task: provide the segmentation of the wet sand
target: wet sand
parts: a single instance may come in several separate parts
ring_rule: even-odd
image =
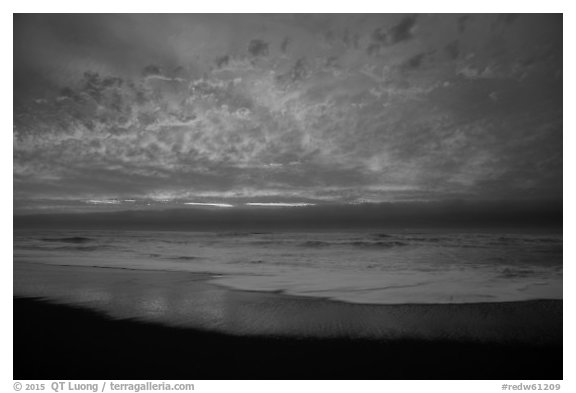
[[[386,306],[350,304],[323,299],[290,296],[276,293],[238,291],[211,284],[209,275],[187,274],[168,272],[86,268],[16,263],[14,269],[14,379],[562,379],[562,300],[554,300],[502,303],[425,305],[417,304]]]
[[[128,320],[115,320],[90,310],[68,306],[56,305],[33,299],[14,299],[14,379],[379,379],[562,379],[562,348],[560,344],[547,346],[479,343],[467,341],[406,339],[398,340],[295,338],[267,336],[238,336]]]

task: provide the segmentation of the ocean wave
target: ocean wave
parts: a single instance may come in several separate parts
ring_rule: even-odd
[[[326,247],[332,245],[333,245],[333,243],[325,241],[310,240],[300,244],[302,245],[300,246],[309,247]]]
[[[192,256],[177,256],[175,257],[168,257],[168,259],[175,260],[186,261],[202,259],[200,257]]]
[[[393,235],[392,235],[384,233],[376,233],[371,235],[374,237],[379,238],[391,238],[395,236]]]
[[[100,251],[105,248],[108,248],[104,246],[65,246],[61,247],[52,248],[49,250],[62,251]]]
[[[94,239],[83,237],[76,236],[76,237],[53,238],[44,238],[40,239],[43,241],[50,242],[76,243],[84,243],[92,241],[94,241]]]
[[[333,242],[327,241],[310,240],[299,244],[301,246],[314,248],[336,246],[349,246],[365,248],[369,248],[373,247],[380,248],[389,248],[393,247],[406,246],[410,244],[400,241],[364,241],[360,240],[356,241],[346,241],[348,242],[336,241]]]
[[[540,244],[538,243],[553,244],[562,244],[562,239],[552,238],[541,238],[519,237],[514,237],[502,236],[497,238],[495,242],[490,243],[494,245],[503,244],[514,244],[533,243]]]
[[[534,251],[539,253],[548,254],[562,254],[563,252],[563,246],[561,245],[557,245],[553,246],[546,246],[534,247]]]
[[[500,271],[500,272],[501,277],[510,278],[519,278],[528,277],[533,275],[537,273],[533,270],[529,269],[519,269],[505,268]]]
[[[202,258],[195,256],[173,256],[162,254],[154,253],[150,253],[146,255],[153,258],[156,258],[168,260],[173,260],[184,261],[197,260]]]
[[[357,247],[375,247],[390,248],[395,247],[408,246],[409,244],[405,242],[399,241],[378,241],[374,242],[364,241],[352,241],[354,242],[345,243]]]
[[[27,245],[21,245],[17,247],[18,250],[23,251],[44,252],[49,254],[54,252],[63,251],[67,252],[78,251],[103,251],[103,250],[115,248],[115,247],[104,245],[57,245],[49,247],[45,245],[38,245],[31,244]]]
[[[222,233],[217,233],[216,236],[219,237],[245,237],[250,236],[267,235],[274,234],[271,232],[224,232]]]
[[[417,238],[406,238],[406,240],[422,242],[437,243],[441,242],[442,241],[446,241],[447,239],[440,238],[436,237],[419,237]]]

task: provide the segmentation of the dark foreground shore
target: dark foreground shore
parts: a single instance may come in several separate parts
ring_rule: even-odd
[[[257,337],[237,336],[128,320],[115,320],[90,310],[68,306],[50,304],[38,299],[14,298],[14,379],[466,379],[562,379],[562,344],[535,345],[519,344],[492,344],[464,341],[340,339]]]

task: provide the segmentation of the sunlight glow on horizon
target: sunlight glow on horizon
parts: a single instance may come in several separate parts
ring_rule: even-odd
[[[116,200],[112,199],[114,200],[90,200],[86,201],[87,203],[94,204],[120,204],[120,201]]]
[[[281,207],[298,207],[313,206],[317,204],[312,203],[283,203],[275,202],[265,203],[261,202],[263,203],[246,203],[247,206],[260,206]]]
[[[209,203],[191,202],[186,202],[185,205],[203,206],[220,207],[225,208],[229,208],[234,207],[234,205],[225,203]]]

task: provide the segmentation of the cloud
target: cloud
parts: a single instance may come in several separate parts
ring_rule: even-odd
[[[207,199],[216,203],[312,203],[326,201],[441,199],[450,196],[490,198],[497,194],[521,198],[529,187],[534,195],[556,195],[561,167],[561,79],[554,78],[561,66],[561,33],[552,17],[526,16],[513,21],[518,33],[505,38],[488,28],[499,16],[479,15],[472,25],[469,18],[449,15],[429,16],[362,15],[350,16],[240,16],[123,16],[82,17],[88,26],[64,16],[26,17],[15,27],[15,74],[14,147],[14,189],[16,198],[45,200],[69,195],[82,201],[163,197],[181,202]],[[458,23],[465,23],[465,34],[458,34]],[[82,45],[69,39],[75,30]],[[27,83],[40,74],[42,82]],[[541,169],[523,171],[523,165]]]
[[[368,46],[367,51],[370,55],[379,53],[380,50],[385,47],[395,45],[413,38],[417,20],[417,16],[405,16],[395,25],[387,29],[384,27],[379,27],[374,30],[371,36],[371,44]]]
[[[156,75],[161,75],[161,72],[160,67],[153,65],[149,65],[145,67],[144,68],[142,72],[143,76],[147,77],[148,76]]]
[[[109,205],[116,205],[121,203],[121,201],[115,200],[89,200],[85,203],[100,205],[98,204]]]
[[[290,39],[287,37],[285,37],[282,41],[280,48],[282,53],[286,53],[288,49],[290,43]]]
[[[421,67],[426,56],[426,54],[425,53],[421,53],[414,56],[413,56],[404,62],[401,67],[405,70],[411,70],[416,69]]]
[[[186,202],[185,205],[199,206],[218,207],[225,208],[229,208],[234,207],[234,205],[225,203],[208,203],[190,202]]]
[[[396,25],[391,28],[388,32],[388,40],[390,44],[393,44],[413,38],[413,31],[416,26],[417,16],[406,16]]]
[[[248,48],[249,53],[253,56],[257,57],[258,56],[268,56],[269,52],[269,44],[266,42],[262,40],[256,39],[250,41]]]
[[[247,206],[251,206],[270,207],[300,207],[313,206],[316,204],[312,203],[296,203],[274,202],[252,202],[250,203],[246,203]]]
[[[455,40],[445,46],[444,49],[449,56],[453,59],[457,59],[460,53],[459,41]]]

